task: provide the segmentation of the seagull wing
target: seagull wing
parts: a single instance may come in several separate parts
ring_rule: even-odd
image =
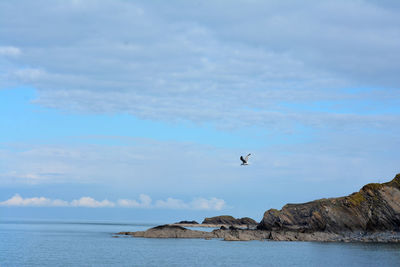
[[[243,163],[246,163],[247,160],[242,157],[244,156],[241,156],[240,159]]]
[[[251,154],[248,154],[245,158],[244,160],[247,162],[249,157]]]

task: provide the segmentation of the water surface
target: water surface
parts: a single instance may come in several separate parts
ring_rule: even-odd
[[[133,231],[144,230],[154,225],[150,224],[118,223],[86,222],[40,222],[0,221],[0,266],[169,266],[350,266],[400,266],[400,244],[348,243],[290,242],[259,241],[237,242],[227,242],[219,240],[187,239],[151,239],[124,237],[113,238],[113,233],[121,231]]]

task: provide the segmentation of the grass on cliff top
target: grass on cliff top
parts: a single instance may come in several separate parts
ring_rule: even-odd
[[[358,192],[354,193],[348,196],[347,199],[351,204],[355,206],[359,206],[363,201],[366,201],[366,199],[362,193]]]
[[[362,187],[363,188],[359,191],[364,190],[373,190],[373,191],[381,189],[383,186],[387,186],[396,187],[400,189],[400,174],[397,174],[391,181],[383,183],[370,183]]]
[[[347,196],[330,198],[324,198],[311,201],[304,203],[293,204],[289,203],[283,206],[282,210],[298,206],[303,206],[308,204],[317,203],[327,203],[332,204],[338,206],[342,205],[342,201],[345,199],[355,206],[359,206],[362,202],[367,200],[364,195],[364,192],[368,190],[375,191],[379,190],[384,186],[388,186],[395,187],[400,189],[400,173],[395,176],[393,180],[385,183],[371,183],[366,185],[362,187],[360,191]],[[276,216],[279,216],[280,211],[276,209],[271,209],[266,211]],[[377,198],[377,196],[374,197]]]
[[[400,189],[400,173],[396,175],[392,181],[385,183],[383,184],[386,185],[398,188]]]
[[[362,190],[378,190],[384,186],[384,184],[376,183],[370,183],[362,187]]]
[[[400,188],[400,174],[397,174],[393,180],[389,182],[383,183],[370,183],[362,187],[362,189],[358,192],[354,193],[347,197],[348,201],[355,205],[360,205],[361,203],[362,202],[366,200],[364,193],[366,191],[377,191],[383,187],[386,186],[390,186]],[[377,196],[374,197],[377,198]]]
[[[268,210],[268,212],[276,216],[278,216],[280,212],[280,211],[276,209],[272,209]]]

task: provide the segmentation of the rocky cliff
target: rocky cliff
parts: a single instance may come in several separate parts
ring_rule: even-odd
[[[232,226],[228,228],[224,226],[211,232],[192,230],[181,227],[185,225],[162,225],[144,231],[134,232],[121,232],[117,234],[137,237],[156,238],[203,238],[208,239],[217,238],[229,241],[267,240],[286,241],[313,241],[348,242],[400,242],[400,173],[393,180],[384,184],[374,183],[365,185],[359,191],[344,197],[323,199],[301,204],[287,204],[280,211],[273,209],[266,211],[262,220],[255,229],[249,226],[257,223],[248,217],[236,219],[231,216],[218,216],[206,219],[200,224],[189,224],[189,227],[227,225]],[[246,228],[237,228],[238,225],[246,225]]]
[[[287,204],[281,210],[271,209],[265,212],[262,221],[258,224],[257,228],[261,230],[306,232],[329,232],[336,233],[360,231],[368,232],[385,231],[400,231],[400,174],[397,174],[395,178],[389,182],[380,184],[376,183],[368,184],[361,188],[360,191],[344,197],[315,200],[311,202],[300,204]]]

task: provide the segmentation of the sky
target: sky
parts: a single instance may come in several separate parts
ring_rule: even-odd
[[[0,1],[0,220],[86,220],[152,222],[169,222],[181,220],[201,220],[206,217],[227,214],[237,217],[249,216],[260,222],[265,211],[271,208],[279,209],[287,203],[300,203],[322,198],[342,196],[359,190],[365,183],[390,181],[400,170],[400,74],[400,4],[396,1],[258,1],[98,1],[94,0],[46,1],[6,1]],[[249,166],[240,166],[239,157],[251,153]]]

